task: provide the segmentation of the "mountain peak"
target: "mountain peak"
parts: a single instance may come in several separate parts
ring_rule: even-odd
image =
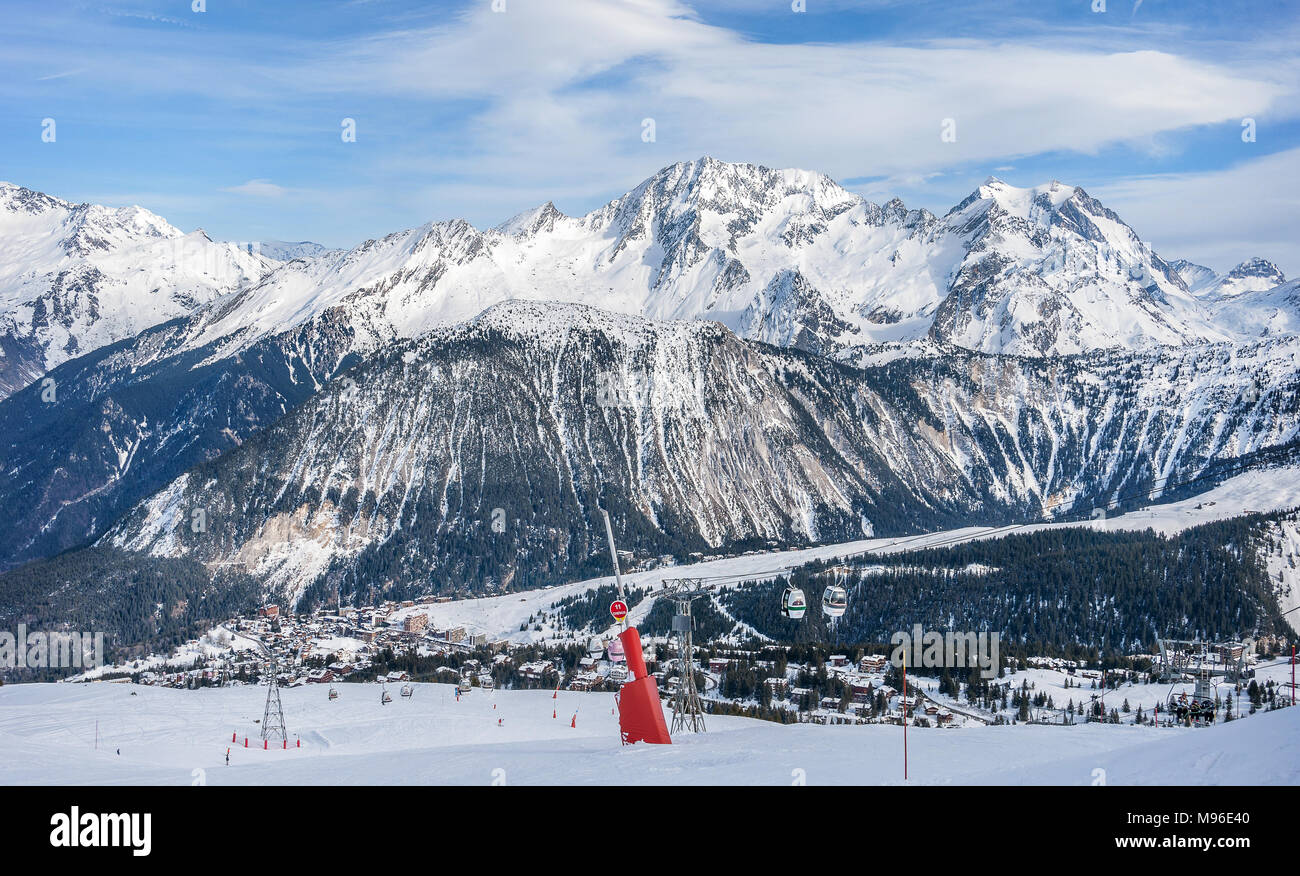
[[[72,205],[62,200],[38,191],[8,182],[0,182],[0,212],[35,214],[58,208],[69,209]]]
[[[1282,271],[1273,263],[1263,258],[1255,257],[1242,262],[1229,271],[1226,277],[1235,279],[1242,278],[1258,278],[1271,281],[1273,285],[1279,285],[1285,282],[1285,277]]]
[[[993,201],[1004,211],[1027,219],[1035,207],[1054,212],[1081,190],[1056,180],[1028,188],[1017,187],[995,177],[989,177],[979,188],[976,193],[980,199]]]
[[[520,213],[497,226],[496,230],[505,235],[517,237],[526,237],[533,236],[541,232],[553,230],[555,223],[560,220],[567,218],[550,200],[543,205]]]

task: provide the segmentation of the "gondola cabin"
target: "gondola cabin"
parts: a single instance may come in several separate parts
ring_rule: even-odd
[[[799,620],[804,616],[807,606],[805,594],[801,589],[793,587],[787,587],[782,595],[781,604],[781,611],[783,616],[795,620]]]
[[[824,590],[822,604],[824,614],[830,618],[835,619],[843,616],[847,610],[848,600],[847,590],[843,587],[838,585],[830,585]]]

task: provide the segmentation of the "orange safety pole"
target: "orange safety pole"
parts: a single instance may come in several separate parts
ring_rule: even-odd
[[[905,650],[902,657],[903,689],[903,700],[902,704],[903,716],[904,763],[904,777],[906,781],[908,777],[907,742],[907,706],[906,701],[907,697],[906,660]]]

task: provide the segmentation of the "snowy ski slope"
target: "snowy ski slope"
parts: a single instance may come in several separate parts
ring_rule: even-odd
[[[473,691],[457,701],[450,685],[416,684],[414,697],[381,705],[378,684],[339,685],[340,699],[330,703],[323,685],[281,691],[291,740],[302,738],[302,748],[262,751],[256,736],[266,688],[234,687],[190,691],[98,683],[6,686],[0,689],[0,784],[492,784],[542,785],[703,784],[901,784],[902,729],[887,725],[838,726],[782,725],[742,718],[709,717],[706,735],[679,735],[672,746],[620,746],[612,694],[533,691]],[[1287,709],[1205,729],[1083,725],[1067,727],[1024,725],[943,730],[912,728],[908,735],[910,784],[1093,784],[1103,769],[1106,784],[1298,784],[1300,773],[1300,709]]]

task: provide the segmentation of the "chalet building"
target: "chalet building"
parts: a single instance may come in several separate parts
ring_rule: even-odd
[[[549,663],[539,661],[522,664],[519,668],[520,674],[525,678],[531,680],[541,680],[545,674],[553,668]]]
[[[568,685],[568,690],[579,691],[587,691],[596,690],[601,687],[603,680],[598,674],[592,672],[577,675]]]
[[[1218,654],[1222,662],[1235,662],[1241,659],[1243,648],[1240,643],[1218,645]]]
[[[788,679],[779,677],[771,677],[764,680],[764,684],[770,689],[773,695],[778,697],[785,696],[789,691],[789,683]]]

